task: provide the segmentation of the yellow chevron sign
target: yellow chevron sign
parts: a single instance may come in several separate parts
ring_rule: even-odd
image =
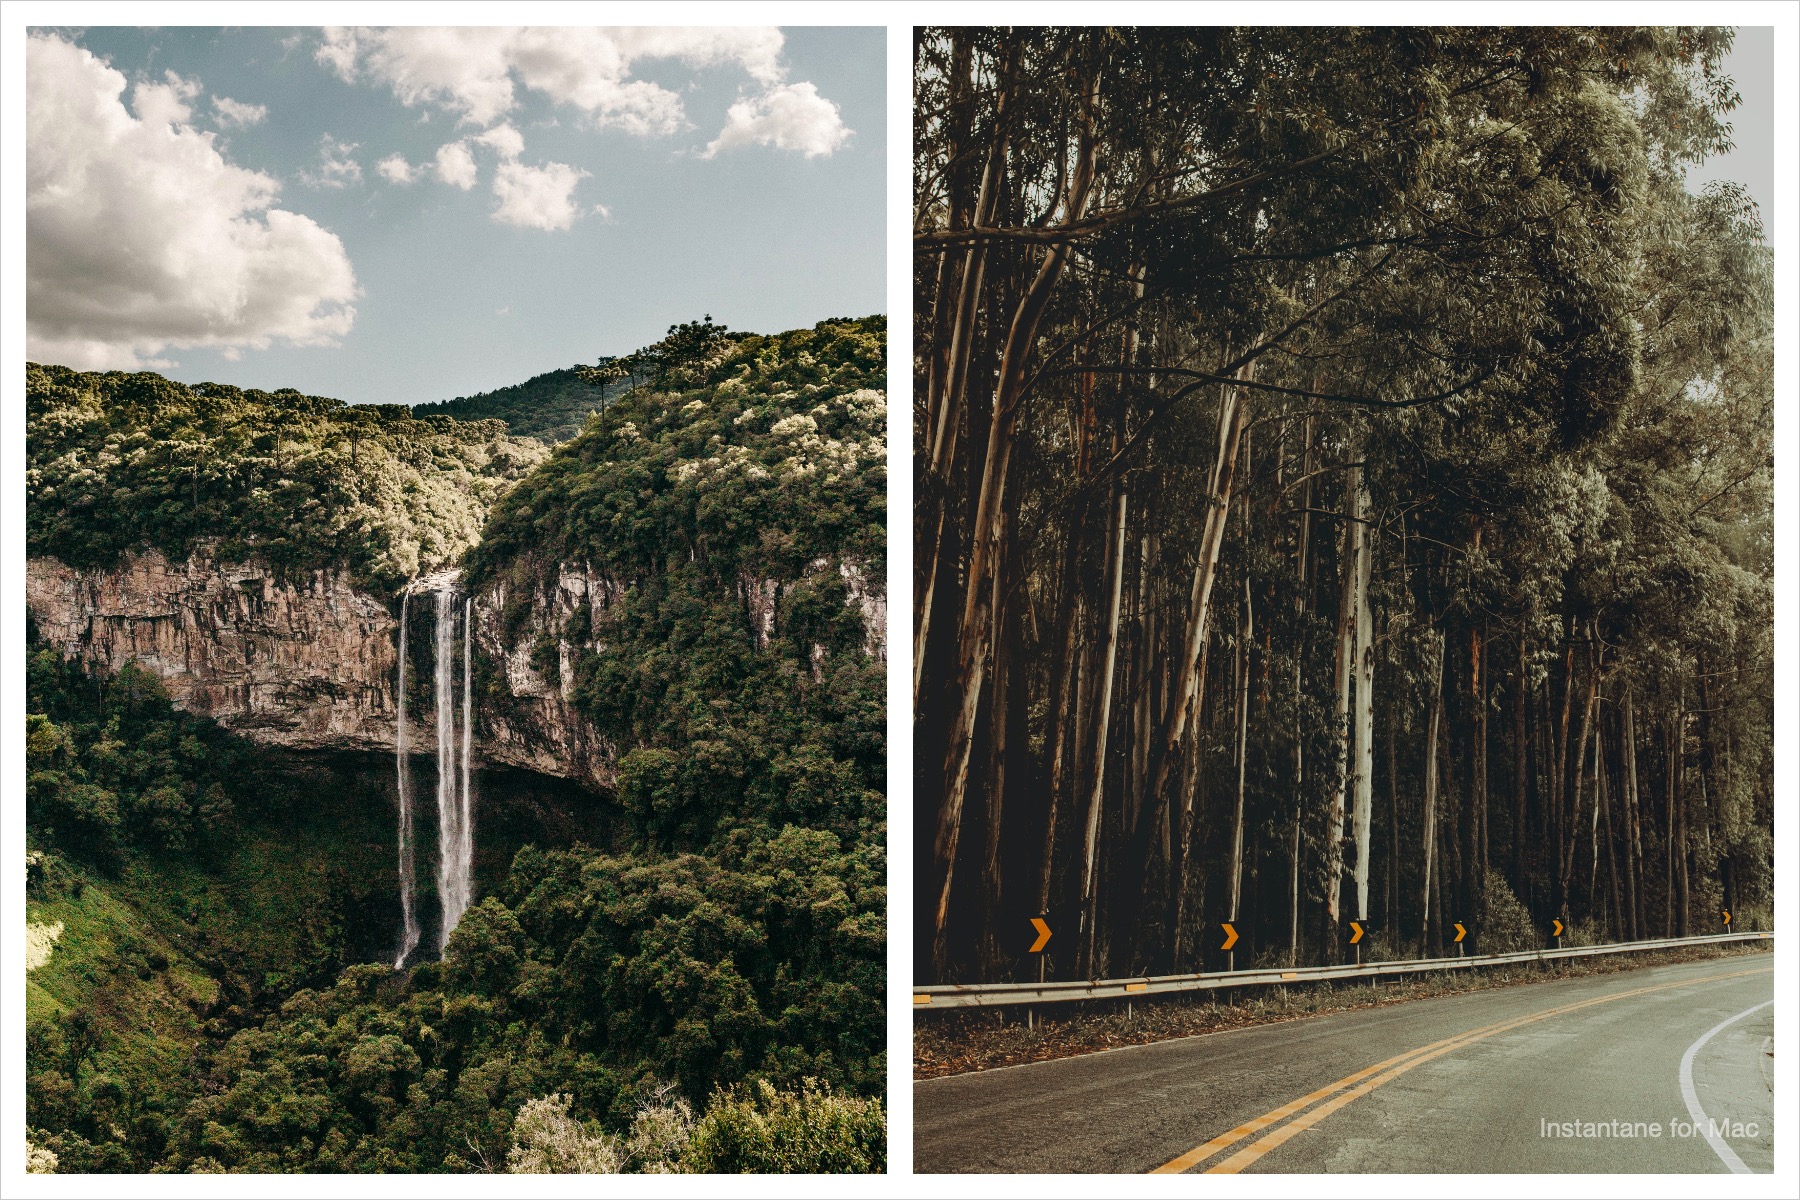
[[[1732,918],[1729,910],[1723,910],[1722,913],[1723,922],[1728,928],[1731,924]]]
[[[1036,939],[1030,947],[1029,953],[1040,953],[1052,936],[1052,931],[1041,917],[1033,917],[1030,922],[1038,934]]]
[[[1232,923],[1226,922],[1221,924],[1225,936],[1220,950],[1230,951],[1240,937]]]
[[[1453,942],[1460,943],[1465,940],[1466,932],[1465,927],[1460,923],[1452,923],[1456,933]]]
[[[1349,942],[1352,945],[1356,945],[1362,940],[1365,935],[1365,931],[1359,922],[1355,921],[1349,922],[1352,932]]]
[[[1553,919],[1553,936],[1560,938],[1564,932],[1564,923],[1559,919]]]

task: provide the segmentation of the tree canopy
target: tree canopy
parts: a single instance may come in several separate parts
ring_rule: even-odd
[[[386,593],[430,566],[454,563],[478,537],[491,504],[546,456],[540,442],[509,436],[499,420],[464,422],[441,416],[419,418],[402,405],[354,406],[289,390],[265,392],[209,383],[187,386],[150,372],[81,373],[60,366],[27,365],[27,545],[30,553],[55,556],[74,566],[109,566],[125,553],[154,547],[179,560],[204,539],[229,561],[255,556],[280,569],[344,568],[365,585]]]
[[[1732,184],[1688,193],[1685,166],[1727,146],[1735,90],[1722,68],[1727,29],[1421,28],[925,29],[915,41],[915,820],[933,841],[915,870],[921,978],[1006,978],[1028,965],[1004,932],[1047,910],[1065,935],[1049,967],[1084,977],[1191,968],[1217,951],[1207,925],[1231,918],[1246,935],[1238,957],[1334,959],[1348,916],[1374,922],[1388,950],[1433,948],[1450,920],[1481,926],[1490,871],[1544,923],[1559,912],[1598,937],[1697,928],[1720,899],[1767,905],[1772,719],[1770,261],[1754,208]]]

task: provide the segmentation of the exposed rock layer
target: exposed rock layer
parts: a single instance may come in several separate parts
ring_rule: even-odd
[[[394,740],[395,619],[380,602],[352,588],[347,573],[318,571],[279,580],[265,565],[219,562],[203,550],[176,564],[157,551],[128,556],[111,570],[77,570],[49,557],[27,561],[27,603],[43,641],[100,669],[113,672],[132,660],[160,676],[175,705],[261,741],[297,749],[391,750]]]
[[[155,551],[128,556],[112,569],[74,569],[51,557],[28,560],[26,600],[42,641],[103,671],[115,671],[131,660],[159,675],[175,705],[260,742],[301,750],[391,751],[395,740],[397,611],[353,587],[346,572],[319,571],[281,576],[264,564],[222,562],[203,549],[178,564]],[[604,792],[616,786],[615,748],[574,708],[576,661],[585,651],[605,652],[594,622],[616,601],[625,585],[589,564],[561,564],[527,597],[512,597],[502,582],[473,597],[477,661],[493,665],[493,682],[479,698],[474,755],[481,764],[502,763],[561,778]],[[865,653],[884,656],[886,610],[880,580],[849,564],[837,564],[866,629]],[[747,635],[762,647],[773,629],[784,589],[774,580],[742,580]],[[414,696],[408,716],[409,741],[419,748],[435,744],[432,709]],[[420,582],[425,587],[448,585],[449,577]],[[429,610],[414,601],[413,622]],[[513,613],[510,635],[502,613]]]

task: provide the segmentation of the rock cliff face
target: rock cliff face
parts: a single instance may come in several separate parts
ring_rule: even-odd
[[[220,562],[204,550],[177,564],[154,551],[129,556],[111,570],[79,570],[43,556],[27,561],[27,602],[42,641],[100,670],[115,671],[131,660],[160,676],[174,704],[251,739],[296,750],[346,750],[391,753],[395,743],[395,691],[399,621],[384,603],[352,586],[346,573],[321,571],[281,579],[264,564]],[[616,748],[574,708],[575,662],[584,651],[605,652],[594,623],[619,597],[624,585],[587,563],[564,564],[526,596],[512,596],[503,582],[473,597],[477,661],[493,665],[496,685],[478,693],[474,756],[480,763],[513,765],[608,793],[616,786]],[[820,561],[812,570],[838,570],[865,624],[865,653],[885,658],[886,601],[880,578],[851,564]],[[775,580],[745,579],[740,587],[749,634],[762,646],[773,628],[784,588]],[[413,702],[408,711],[409,742],[422,749],[435,743],[432,707]],[[414,598],[409,621],[429,623],[431,607]]]
[[[579,620],[583,613],[603,612],[617,595],[621,586],[586,564],[563,564],[554,574],[554,583],[540,586],[527,598],[511,596],[504,582],[475,597],[475,639],[484,656],[501,670],[507,695],[501,704],[485,704],[478,725],[478,750],[491,759],[580,782],[608,792],[616,786],[616,749],[577,712],[573,704],[574,661],[584,649],[600,650],[603,646],[592,634],[592,619]],[[530,606],[514,637],[508,638],[502,614],[522,601]],[[554,667],[539,657],[538,646],[547,643],[554,647]]]
[[[53,558],[30,558],[27,567],[27,602],[42,641],[99,669],[113,672],[131,660],[161,676],[174,704],[257,740],[296,749],[391,750],[394,744],[394,693],[397,622],[381,603],[351,587],[346,574],[321,571],[280,582],[266,566],[216,561],[204,550],[177,564],[155,551],[129,556],[111,570],[75,570]]]

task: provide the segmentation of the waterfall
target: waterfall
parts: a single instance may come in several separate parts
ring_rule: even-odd
[[[442,913],[437,945],[441,953],[472,897],[473,801],[471,754],[473,736],[472,669],[473,599],[468,597],[460,607],[453,579],[428,581],[435,600],[434,688],[437,741],[437,803],[439,830],[438,889]],[[405,697],[408,602],[415,585],[410,585],[402,598],[396,739],[397,774],[399,790],[399,869],[403,924],[401,947],[394,966],[400,970],[421,941],[414,894],[413,800]],[[460,743],[456,707],[456,626],[459,613],[462,621],[462,701]]]
[[[474,837],[473,822],[473,793],[471,783],[470,757],[473,740],[472,713],[472,659],[473,597],[465,599],[464,611],[463,680],[463,716],[461,759],[461,801],[460,822],[463,887],[463,905],[465,909],[472,893],[471,879]]]
[[[421,934],[415,910],[414,889],[413,810],[406,728],[406,701],[407,617],[409,592],[403,592],[399,644],[397,690],[396,761],[398,792],[398,870],[403,922],[401,945],[394,964],[396,970],[401,969],[418,944]]]
[[[471,846],[464,818],[464,798],[459,792],[454,670],[456,651],[454,590],[446,588],[436,593],[436,691],[438,740],[437,797],[440,830],[439,893],[442,906],[439,946],[441,952],[469,902]]]

